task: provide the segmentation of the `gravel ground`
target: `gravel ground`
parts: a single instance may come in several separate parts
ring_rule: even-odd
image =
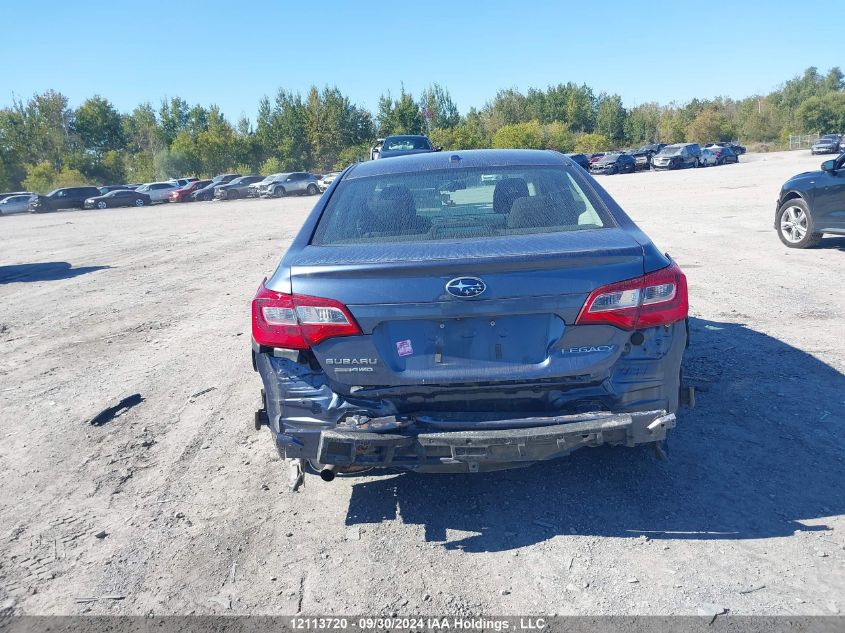
[[[579,451],[569,459],[502,473],[460,476],[396,474],[321,481],[311,476],[299,494],[286,492],[284,471],[267,432],[251,429],[261,383],[250,367],[249,301],[263,274],[270,272],[315,200],[304,198],[0,217],[0,592],[0,605],[24,614],[391,614],[692,614],[720,608],[736,614],[833,614],[845,609],[845,435],[843,238],[828,239],[814,251],[791,251],[781,245],[772,229],[775,197],[782,180],[821,162],[803,152],[746,156],[740,165],[678,172],[611,176],[600,180],[654,240],[677,259],[690,279],[692,341],[684,369],[698,389],[696,409],[681,412],[667,463],[643,449],[607,448]],[[135,392],[144,400],[101,427],[87,424],[94,413]]]

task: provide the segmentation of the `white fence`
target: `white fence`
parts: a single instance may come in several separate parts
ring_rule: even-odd
[[[798,149],[809,149],[819,138],[819,134],[810,134],[808,135],[790,135],[789,140],[789,150]]]

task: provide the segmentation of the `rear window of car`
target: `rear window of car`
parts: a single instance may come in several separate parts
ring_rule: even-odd
[[[615,226],[611,216],[585,181],[565,168],[553,166],[479,167],[407,173],[342,180],[328,203],[310,243],[322,246],[382,242],[411,242],[491,237],[597,229]]]
[[[393,138],[388,138],[383,145],[383,149],[391,151],[401,150],[432,149],[427,139],[418,137],[395,137]]]

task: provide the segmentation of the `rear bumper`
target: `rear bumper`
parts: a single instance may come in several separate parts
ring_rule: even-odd
[[[530,465],[534,462],[560,458],[582,447],[593,447],[605,444],[630,446],[663,440],[668,430],[675,426],[675,415],[664,410],[628,413],[591,413],[578,415],[501,420],[495,423],[506,427],[486,430],[439,430],[430,423],[410,421],[398,432],[381,433],[355,430],[351,428],[319,431],[315,433],[293,432],[274,434],[279,455],[286,458],[302,458],[339,467],[396,467],[422,471],[457,472],[474,472]]]

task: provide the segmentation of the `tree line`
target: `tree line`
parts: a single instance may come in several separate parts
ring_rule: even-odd
[[[790,134],[845,131],[845,80],[838,66],[822,74],[813,66],[767,94],[736,100],[725,97],[670,104],[646,103],[626,108],[619,94],[596,93],[586,84],[567,83],[521,92],[513,88],[500,90],[482,108],[472,108],[463,116],[445,86],[433,84],[416,97],[402,88],[397,96],[382,94],[375,113],[352,103],[337,87],[311,88],[306,95],[280,88],[273,98],[261,98],[254,122],[243,116],[233,125],[216,106],[191,105],[179,97],[162,100],[157,109],[147,102],[126,113],[119,112],[109,100],[97,94],[73,109],[64,94],[50,90],[0,109],[0,190],[24,189],[43,192],[56,187],[87,183],[113,184],[148,181],[185,175],[210,176],[233,169],[242,173],[270,173],[294,170],[329,171],[366,158],[376,137],[405,133],[425,133],[446,150],[492,147],[552,148],[565,152],[590,152],[652,143],[697,142],[732,140],[782,147]]]

